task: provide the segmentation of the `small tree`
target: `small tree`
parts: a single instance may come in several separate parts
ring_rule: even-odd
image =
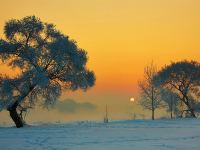
[[[160,70],[155,78],[156,79],[159,86],[161,85],[162,87],[170,90],[175,93],[179,96],[179,100],[184,103],[187,108],[186,112],[187,111],[189,111],[192,117],[196,117],[195,113],[194,104],[197,105],[200,91],[199,92],[200,86],[200,79],[199,81],[200,75],[200,65],[198,62],[192,61],[191,62],[187,61],[181,61],[179,62],[169,64],[171,65],[166,66]]]
[[[87,59],[87,55],[86,51],[78,47],[75,41],[69,39],[69,37],[56,30],[54,24],[45,23],[41,22],[40,19],[34,16],[28,16],[20,20],[12,19],[6,22],[4,29],[5,39],[0,39],[0,60],[5,63],[9,63],[9,66],[20,69],[21,74],[13,78],[2,76],[0,78],[0,109],[7,109],[10,113],[10,115],[17,127],[23,127],[23,122],[17,111],[17,108],[24,103],[29,103],[32,108],[35,104],[35,103],[40,101],[46,107],[52,105],[58,98],[60,96],[63,89],[76,90],[80,88],[84,90],[94,85],[95,80],[94,73],[86,68]]]
[[[144,72],[144,79],[138,82],[138,85],[140,89],[141,93],[141,97],[140,104],[146,109],[148,109],[152,111],[152,120],[156,119],[155,118],[155,110],[160,107],[161,102],[159,96],[160,90],[154,84],[154,78],[157,72],[157,70],[156,66],[152,62],[149,66],[145,67]]]
[[[178,104],[179,98],[177,94],[170,91],[171,90],[164,89],[162,90],[161,91],[161,98],[167,105],[167,111],[170,112],[170,118],[173,119],[173,114],[177,112],[178,106]]]

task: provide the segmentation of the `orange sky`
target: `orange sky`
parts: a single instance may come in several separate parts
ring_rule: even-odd
[[[112,105],[116,110],[124,113],[127,107],[129,107],[128,98],[132,96],[137,95],[138,91],[137,86],[137,81],[142,78],[143,69],[147,64],[153,60],[159,67],[174,61],[185,59],[193,59],[198,61],[200,57],[200,0],[55,0],[1,0],[0,11],[0,35],[2,35],[4,22],[12,18],[21,18],[28,15],[35,15],[39,17],[44,21],[54,23],[61,31],[77,41],[79,46],[88,51],[89,57],[89,68],[95,71],[97,79],[96,86],[86,93],[78,92],[68,94],[64,93],[63,98],[71,97],[79,101],[89,101],[97,104],[103,107],[106,102]],[[2,73],[7,72],[0,67]]]

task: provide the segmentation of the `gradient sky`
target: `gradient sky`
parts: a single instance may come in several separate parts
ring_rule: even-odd
[[[126,118],[131,111],[135,108],[135,112],[142,113],[142,109],[135,105],[134,108],[128,99],[133,96],[137,98],[138,92],[137,81],[142,78],[144,67],[153,60],[159,67],[168,64],[172,61],[176,61],[184,59],[191,60],[199,60],[200,56],[200,0],[55,0],[1,0],[0,9],[0,34],[2,37],[4,23],[11,18],[15,18],[19,19],[28,15],[35,15],[41,18],[42,21],[54,23],[58,29],[77,41],[79,46],[87,51],[89,56],[89,60],[88,67],[94,71],[97,79],[95,87],[89,90],[85,93],[79,91],[74,93],[66,92],[62,95],[62,99],[70,98],[80,102],[91,102],[98,106],[97,116],[92,118],[102,118],[105,103],[109,105],[112,118]],[[0,72],[10,74],[12,71],[5,68],[5,66],[0,65]],[[90,118],[89,113],[85,118]],[[77,116],[82,116],[77,114]]]

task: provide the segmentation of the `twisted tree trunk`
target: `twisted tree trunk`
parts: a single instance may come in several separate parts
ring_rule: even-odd
[[[37,84],[33,84],[35,85],[31,85],[29,89],[26,93],[24,93],[17,99],[13,105],[6,109],[9,111],[11,117],[15,124],[17,128],[20,128],[24,126],[23,120],[22,119],[18,113],[17,114],[17,110],[16,110],[20,102],[21,101],[22,101],[30,94]]]
[[[23,127],[23,122],[20,116],[18,115],[17,110],[16,110],[19,103],[16,101],[12,106],[8,108],[8,110],[10,114],[10,116],[14,122],[17,128],[19,128]]]
[[[190,107],[188,107],[192,117],[195,118],[197,118],[195,113],[194,109],[193,109]]]
[[[187,95],[185,95],[185,100],[186,98],[185,102],[186,106],[187,106],[189,111],[190,111],[191,115],[193,118],[197,118],[195,114],[195,112],[190,103],[189,99]]]

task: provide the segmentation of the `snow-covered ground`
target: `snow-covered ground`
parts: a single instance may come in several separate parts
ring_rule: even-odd
[[[169,120],[143,121],[139,120],[131,121],[117,121],[106,124],[101,123],[87,122],[81,122],[61,124],[45,124],[35,125],[28,127],[17,129],[13,127],[0,127],[0,149],[3,150],[200,150],[200,120],[194,119],[188,119],[184,120]]]

